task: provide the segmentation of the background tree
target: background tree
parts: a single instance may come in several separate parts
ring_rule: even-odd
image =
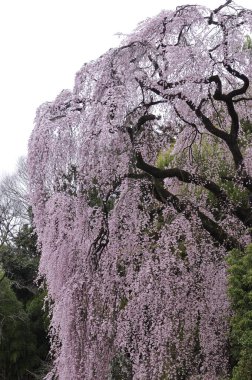
[[[252,361],[251,357],[252,349],[252,300],[251,296],[252,284],[252,278],[251,274],[252,270],[252,246],[251,244],[245,249],[245,254],[237,250],[233,250],[229,255],[228,259],[230,268],[229,269],[229,281],[230,285],[229,290],[232,302],[232,307],[234,312],[231,321],[231,351],[234,367],[232,380],[237,380],[241,379],[248,380],[251,378],[252,370]]]
[[[15,244],[7,242],[0,250],[1,277],[0,288],[0,321],[1,325],[0,338],[0,367],[2,371],[0,375],[1,380],[5,380],[20,379],[24,380],[33,379],[42,372],[41,377],[36,377],[42,379],[50,365],[48,356],[49,344],[47,335],[48,325],[48,313],[44,306],[45,291],[39,289],[35,281],[37,276],[39,257],[35,244],[30,240],[34,233],[27,235],[27,224],[24,228],[15,238]],[[22,240],[22,231],[23,235],[22,247],[19,240]]]
[[[11,288],[11,283],[7,278],[3,278],[0,285],[0,320],[1,326],[0,339],[0,378],[4,380],[19,379],[29,379],[30,377],[27,369],[33,368],[38,360],[36,356],[36,346],[35,337],[32,333],[30,328],[29,319],[22,306],[22,303],[18,301],[15,294]]]
[[[31,224],[27,179],[26,160],[20,159],[18,169],[14,175],[3,178],[0,184],[1,201],[0,206],[2,211],[0,223],[1,238],[0,253],[0,267],[1,271],[0,282],[0,369],[0,376],[1,380],[23,379],[33,379],[41,372],[44,366],[48,371],[48,355],[49,345],[47,337],[48,318],[47,313],[43,308],[45,292],[39,289],[35,282],[38,272],[39,254],[35,232]]]
[[[31,217],[30,213],[28,176],[27,163],[27,158],[21,157],[18,162],[16,172],[12,175],[5,176],[2,180],[0,184],[0,244],[2,245],[13,238],[21,226],[26,223],[29,224]]]
[[[57,376],[61,379],[83,379],[120,378],[129,379],[224,379],[230,372],[228,332],[229,328],[230,304],[227,293],[226,253],[234,248],[242,252],[251,240],[250,231],[252,222],[251,205],[252,178],[251,155],[251,51],[246,38],[252,27],[252,12],[229,1],[214,10],[199,6],[182,5],[174,11],[163,11],[156,17],[145,21],[115,49],[110,50],[97,60],[84,65],[77,75],[73,91],[63,91],[53,103],[45,103],[37,110],[36,125],[30,140],[29,163],[32,205],[38,238],[42,248],[40,275],[47,283],[51,305],[52,350],[55,354],[55,368],[47,379]]]

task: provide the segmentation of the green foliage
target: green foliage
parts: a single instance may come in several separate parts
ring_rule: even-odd
[[[127,263],[122,260],[118,260],[116,266],[118,275],[121,277],[124,277],[126,275],[127,269]]]
[[[123,295],[120,299],[119,308],[119,310],[123,310],[127,305],[128,303],[128,299],[124,296]]]
[[[241,123],[241,127],[243,131],[245,134],[245,138],[242,145],[246,144],[247,140],[251,138],[252,132],[252,125],[251,121],[247,120],[243,120]]]
[[[111,375],[110,380],[131,380],[133,376],[132,373],[132,365],[129,356],[125,354],[120,353],[115,356],[112,361],[111,366]]]
[[[165,168],[170,166],[170,165],[174,159],[174,155],[172,153],[174,146],[174,144],[172,144],[168,150],[163,151],[159,152],[159,153],[156,160],[156,166],[161,169],[165,169]]]
[[[231,160],[225,156],[225,151],[223,146],[220,142],[220,140],[214,137],[204,136],[206,137],[202,137],[201,144],[194,144],[192,150],[194,159],[200,169],[200,174],[213,179],[226,193],[228,197],[234,204],[247,207],[249,191],[243,187],[231,181],[225,179],[225,177],[229,177],[235,174],[235,169]],[[246,136],[245,136],[243,144],[240,141],[241,148],[246,148],[246,144],[248,144],[249,139],[248,135],[252,132],[252,124],[248,121],[242,121],[242,128]],[[207,191],[207,195],[209,204],[218,207],[218,201],[214,195],[211,192]],[[197,192],[202,193],[202,188],[199,188]]]
[[[185,241],[184,239],[180,239],[179,241],[178,239],[177,247],[177,251],[179,258],[183,259],[181,260],[186,260],[187,258],[187,253],[186,248]]]
[[[230,162],[227,162],[223,157],[223,146],[221,145],[219,140],[214,137],[207,136],[203,136],[200,144],[195,143],[192,148],[192,154],[195,161],[200,169],[201,175],[205,174],[208,176],[218,175],[219,176],[227,175],[233,169]],[[215,167],[211,166],[216,162]]]
[[[230,341],[232,376],[232,380],[252,380],[252,243],[244,251],[234,250],[228,255],[229,273],[229,293],[231,300],[234,313],[230,321],[231,330]],[[225,156],[225,152],[224,148],[217,139],[207,136],[203,136],[199,145],[197,141],[192,145],[190,154],[192,154],[198,168],[198,174],[212,179],[224,190],[228,197],[233,203],[244,207],[248,207],[248,202],[249,192],[237,184],[224,178],[235,174],[235,169],[229,158]],[[184,151],[179,155],[173,155],[173,146],[165,152],[160,152],[156,161],[156,165],[161,169],[168,167],[185,167],[189,159],[189,151]],[[207,194],[207,200],[209,205],[218,213],[217,218],[220,217],[221,209],[218,204],[219,200],[210,192],[201,187],[190,184],[181,184],[180,189],[180,194],[191,194],[194,186],[193,192],[195,197],[201,197],[203,193]],[[244,151],[251,142],[252,134],[252,124],[248,121],[242,121],[241,126],[243,132],[240,144],[241,149]],[[186,260],[186,250],[183,243],[183,238],[178,243],[178,247],[174,251],[180,259]],[[252,48],[251,38],[249,41],[249,48]],[[164,373],[164,380],[168,375]]]
[[[239,145],[241,149],[243,152],[246,151],[247,148],[251,146],[252,140],[252,124],[250,120],[248,119],[245,119],[241,120],[241,132],[239,138]],[[252,54],[252,49],[251,52]]]
[[[0,323],[1,327],[0,336],[0,380],[28,379],[32,379],[47,367],[47,357],[49,350],[49,342],[47,336],[48,321],[47,312],[43,310],[43,301],[45,296],[45,292],[40,291],[35,283],[37,275],[39,260],[39,254],[36,247],[36,236],[32,228],[27,225],[23,225],[18,232],[11,243],[7,242],[0,250],[0,264],[2,268],[2,273],[0,273]],[[47,375],[44,371],[43,376]]]
[[[29,379],[28,371],[38,366],[39,362],[39,358],[36,352],[36,339],[31,330],[28,316],[23,307],[22,303],[17,298],[11,287],[11,282],[5,277],[0,284],[0,355],[0,377],[5,380],[22,379]],[[2,278],[3,271],[1,275]]]
[[[49,323],[48,310],[44,306],[44,299],[46,295],[46,291],[39,291],[28,304],[26,308],[27,314],[29,318],[31,330],[36,338],[36,352],[40,359],[40,360],[45,361],[47,357],[49,350],[49,343],[47,333],[49,327]]]
[[[32,227],[27,224],[24,224],[20,229],[14,239],[14,241],[16,248],[20,251],[18,252],[26,253],[28,256],[33,257],[38,257],[39,253],[36,246],[37,244],[37,237]]]
[[[249,191],[246,189],[240,187],[232,182],[228,181],[223,181],[221,184],[222,189],[225,190],[225,191],[229,197],[229,198],[234,204],[238,205],[238,204],[244,207],[247,207],[248,203],[248,201]]]
[[[227,156],[226,158],[224,148],[219,139],[208,135],[203,135],[201,138],[200,143],[196,140],[193,144],[190,150],[184,151],[178,155],[173,154],[174,145],[171,145],[167,151],[161,151],[158,156],[156,162],[156,166],[161,169],[169,167],[184,167],[190,159],[190,153],[193,157],[193,159],[198,169],[198,174],[208,178],[212,178],[226,193],[229,199],[235,204],[246,208],[248,204],[248,199],[249,191],[231,181],[225,179],[225,177],[229,177],[235,174],[235,169],[231,159],[230,161]],[[203,193],[207,193],[208,204],[215,208],[219,208],[218,205],[219,200],[209,191],[206,190],[199,186],[191,184],[181,184],[180,189],[182,195],[191,194],[190,188],[194,186],[194,196],[200,199]],[[244,132],[243,140],[239,143],[244,150],[250,142],[252,134],[252,124],[248,121],[242,121],[241,125]]]
[[[246,35],[244,44],[243,45],[243,50],[252,50],[252,40],[250,36],[248,35]]]
[[[89,206],[93,208],[105,208],[108,213],[114,208],[115,202],[119,194],[115,192],[110,194],[110,195],[105,201],[103,198],[97,183],[97,181],[94,177],[92,186],[90,186],[87,192],[87,197]]]
[[[93,208],[94,207],[102,207],[102,200],[100,196],[99,191],[97,187],[98,186],[93,185],[93,186],[89,188],[88,193],[88,202],[89,206]]]
[[[229,293],[231,300],[234,313],[233,317],[231,319],[231,334],[230,339],[232,359],[234,366],[232,376],[232,380],[252,380],[252,244],[249,244],[245,250],[245,253],[236,249],[231,251],[228,257],[229,271]]]
[[[27,301],[33,297],[37,291],[37,288],[34,282],[37,276],[39,257],[36,247],[36,236],[32,228],[27,225],[24,225],[17,234],[14,240],[14,244],[8,244],[0,248],[0,261],[2,264],[3,269],[6,275],[12,282],[12,288],[16,294],[18,299],[25,305]]]

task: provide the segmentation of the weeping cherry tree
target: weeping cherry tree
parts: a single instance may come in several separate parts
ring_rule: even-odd
[[[229,319],[232,310],[227,293],[227,253],[234,249],[242,253],[251,241],[252,213],[251,207],[252,177],[251,75],[252,59],[250,34],[252,25],[252,13],[229,0],[213,11],[198,5],[179,6],[175,11],[165,11],[139,24],[135,31],[124,39],[118,48],[112,49],[96,60],[85,64],[77,74],[73,91],[63,90],[53,102],[44,103],[37,111],[35,126],[29,142],[29,165],[31,196],[35,224],[41,250],[40,275],[45,281],[51,306],[51,323],[50,330],[54,368],[46,379],[75,380],[125,379],[141,380],[226,379],[230,372]]]

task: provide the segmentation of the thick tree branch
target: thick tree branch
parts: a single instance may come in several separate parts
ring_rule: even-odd
[[[217,8],[212,11],[210,15],[208,23],[211,24],[216,24],[218,25],[219,23],[214,21],[213,18],[213,16],[219,12],[225,7],[229,5],[232,1],[233,0],[227,0],[226,2]]]
[[[155,195],[157,200],[165,204],[169,203],[174,207],[177,212],[183,213],[187,219],[191,219],[195,214],[198,216],[201,221],[203,228],[210,234],[214,241],[223,246],[228,250],[235,248],[243,248],[240,243],[236,239],[225,232],[220,225],[206,215],[196,207],[188,201],[182,201],[175,195],[171,193],[166,189],[165,189],[161,180],[156,180],[154,185],[155,187]]]
[[[230,65],[226,64],[224,64],[225,67],[230,74],[243,81],[243,86],[228,93],[227,96],[231,98],[233,98],[236,96],[242,95],[246,93],[246,92],[249,87],[249,80],[247,76],[238,72],[237,70],[233,69]]]
[[[189,107],[203,124],[207,131],[214,136],[218,137],[226,143],[232,155],[234,162],[236,168],[239,176],[244,176],[244,159],[238,144],[239,120],[238,115],[234,107],[234,103],[232,98],[233,92],[227,95],[222,93],[222,84],[219,76],[216,75],[209,78],[207,82],[214,82],[216,85],[216,90],[214,94],[214,99],[217,100],[222,101],[226,103],[227,109],[232,121],[230,133],[228,133],[221,129],[216,127],[210,119],[203,113],[201,109],[201,105],[197,106],[190,100],[184,96],[183,96],[181,92],[174,94],[162,94],[158,89],[154,88],[148,88],[149,90],[166,99],[172,100],[176,98],[184,100]],[[250,181],[246,181],[246,187],[251,189]],[[175,86],[179,84],[179,82],[175,82]],[[170,82],[168,87],[172,86]],[[248,177],[246,173],[245,172],[245,177]],[[174,107],[176,112],[177,114],[176,107]],[[239,73],[236,72],[238,77]],[[246,87],[243,86],[244,90]]]
[[[150,88],[148,89],[160,96],[162,96],[166,99],[172,100],[176,98],[184,100],[189,107],[196,115],[201,121],[208,132],[224,141],[229,148],[234,160],[235,165],[238,170],[243,169],[243,157],[237,142],[239,127],[239,121],[237,113],[235,110],[233,102],[231,98],[227,97],[227,95],[222,94],[222,85],[219,76],[212,76],[208,80],[216,83],[217,87],[214,95],[214,99],[223,101],[226,103],[228,111],[232,121],[231,130],[230,134],[220,129],[215,127],[211,120],[201,111],[201,106],[197,106],[190,100],[184,97],[180,92],[176,94],[168,94],[162,95],[158,89],[154,88]],[[175,85],[179,83],[177,82]]]
[[[224,180],[232,182],[243,186],[252,192],[252,178],[250,176],[246,175],[246,176],[239,177],[231,176],[222,176],[221,179]]]
[[[195,113],[197,117],[201,120],[208,132],[215,136],[220,138],[221,139],[226,142],[228,140],[229,136],[226,132],[220,129],[215,127],[211,120],[206,116],[203,113],[199,107],[195,107],[197,106],[190,100],[186,99],[186,102],[190,109]]]
[[[161,169],[154,166],[150,165],[143,160],[141,153],[137,153],[137,167],[142,170],[149,174],[158,179],[172,178],[176,177],[178,179],[182,182],[187,183],[191,183],[202,186],[213,193],[216,197],[224,201],[228,201],[228,198],[223,190],[216,184],[212,181],[208,180],[201,176],[192,174],[182,169],[177,168]]]
[[[232,125],[230,134],[220,129],[215,127],[211,120],[201,111],[200,107],[196,107],[192,101],[186,99],[186,102],[191,109],[202,122],[209,133],[223,140],[227,145],[233,157],[236,168],[238,170],[242,168],[243,161],[243,157],[238,144],[237,137],[239,125],[239,122],[237,114],[233,106],[232,102],[228,101],[228,105],[227,103],[229,113],[232,119]],[[218,91],[219,93],[220,88],[219,86]],[[221,98],[217,100],[222,100]],[[221,97],[221,94],[218,95]]]
[[[246,101],[244,102],[248,101],[252,101],[252,98],[242,97],[240,98],[232,100],[234,101],[232,102],[237,103],[241,101]]]
[[[239,128],[239,118],[234,106],[234,102],[233,98],[237,96],[245,94],[249,86],[249,79],[245,75],[240,73],[236,70],[231,67],[230,65],[224,64],[225,67],[230,74],[243,81],[243,86],[230,92],[226,94],[222,94],[222,83],[218,75],[214,75],[209,78],[209,83],[214,82],[216,85],[216,89],[213,97],[215,100],[222,101],[226,103],[227,109],[232,121],[230,135],[233,140],[237,140],[238,136]]]
[[[252,227],[252,213],[250,209],[239,207],[233,204],[224,190],[220,188],[217,184],[212,181],[207,179],[202,176],[192,174],[184,170],[177,168],[164,169],[160,169],[154,166],[150,165],[143,160],[141,153],[137,153],[137,167],[142,170],[156,179],[175,178],[184,183],[192,183],[196,185],[200,186],[206,189],[212,193],[218,200],[222,202],[222,207],[229,207],[230,211],[247,227]]]

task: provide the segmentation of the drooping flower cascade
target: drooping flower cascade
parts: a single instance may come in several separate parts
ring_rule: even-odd
[[[146,20],[116,49],[112,49],[97,60],[84,65],[77,75],[73,91],[63,91],[53,103],[43,104],[37,111],[35,127],[29,142],[29,166],[34,219],[41,249],[40,276],[45,279],[51,304],[51,330],[54,370],[47,378],[58,376],[59,380],[128,379],[138,380],[165,379],[191,379],[214,380],[223,378],[228,373],[228,318],[230,310],[227,294],[225,255],[228,249],[244,247],[250,240],[249,229],[252,223],[249,195],[252,190],[251,169],[251,90],[249,86],[252,56],[248,36],[252,20],[251,12],[228,2],[214,11],[198,6],[182,6],[173,11],[163,11],[155,18]]]

